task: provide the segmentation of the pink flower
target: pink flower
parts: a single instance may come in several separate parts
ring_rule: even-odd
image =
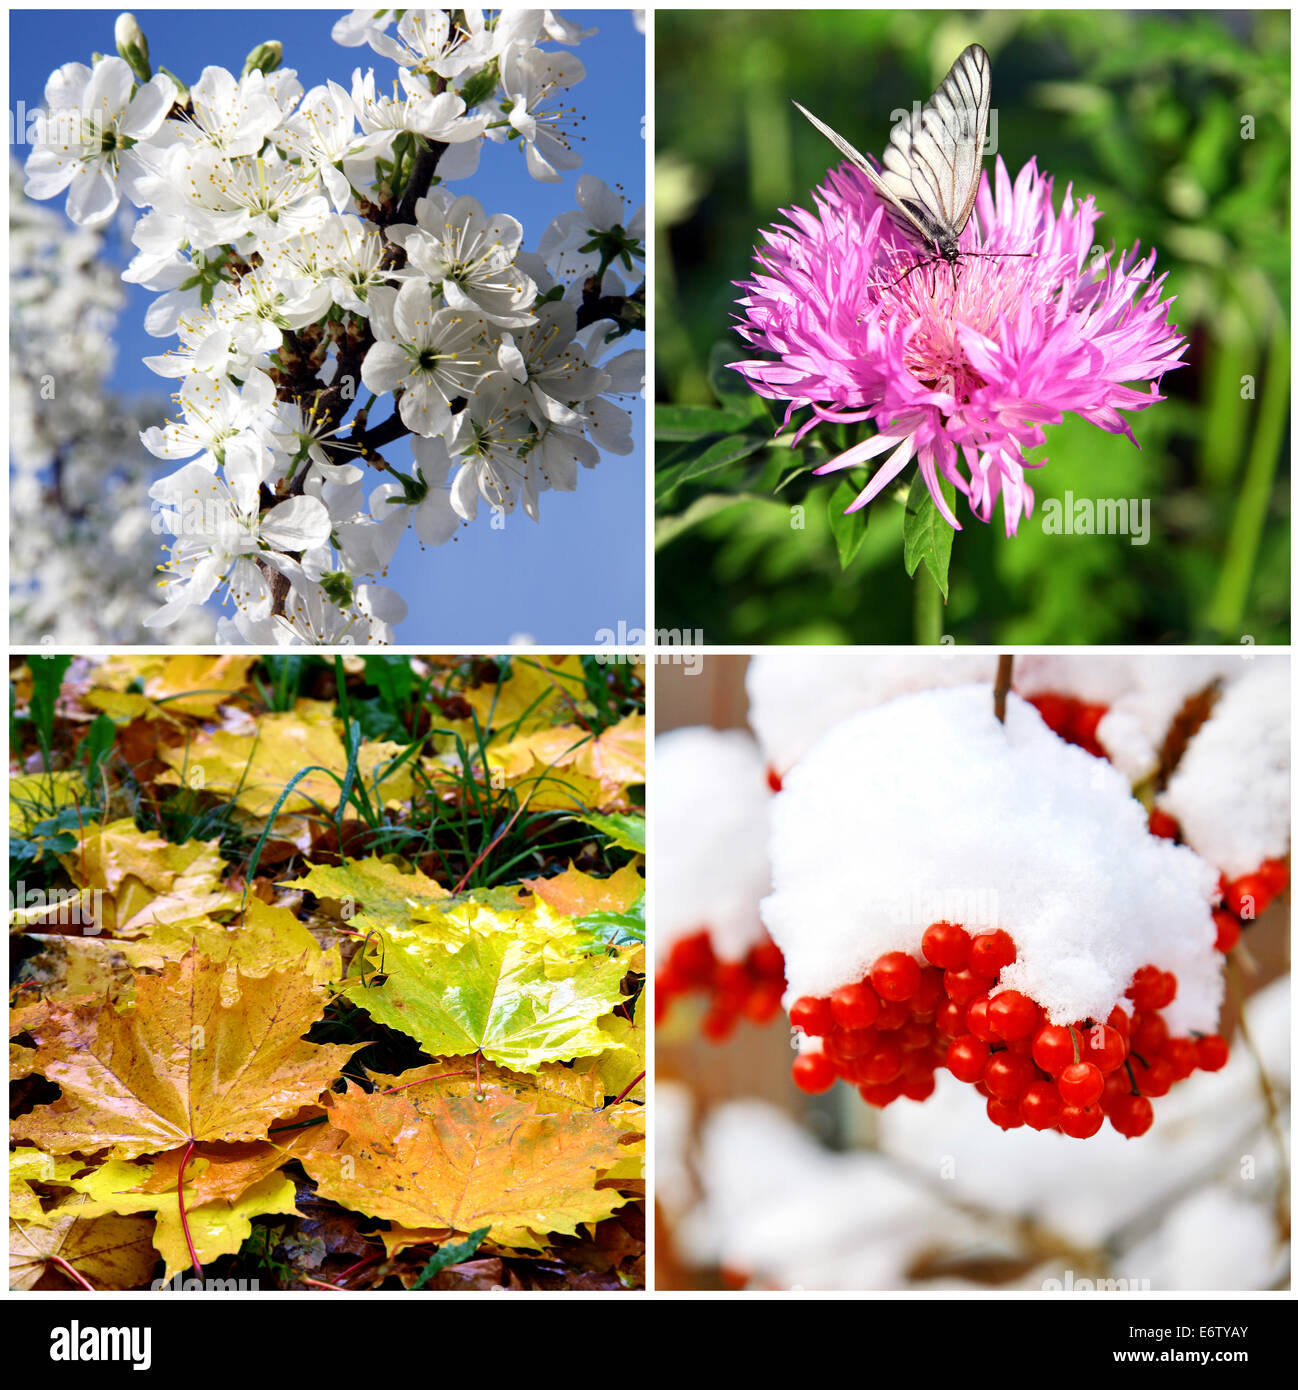
[[[1075,203],[1070,185],[1058,214],[1051,204],[1052,181],[1028,162],[1012,186],[1002,159],[996,159],[994,198],[986,178],[960,242],[961,252],[1035,252],[1034,257],[962,258],[955,268],[939,260],[906,274],[919,260],[932,259],[893,228],[867,178],[846,163],[815,193],[816,212],[789,210],[789,223],[764,232],[753,280],[745,282],[739,333],[752,348],[775,357],[734,364],[761,396],[789,401],[785,422],[802,406],[814,412],[796,437],[823,421],[874,421],[877,433],[816,470],[825,474],[887,455],[847,512],[863,508],[914,459],[939,511],[959,529],[938,485],[941,476],[966,495],[978,519],[989,521],[998,496],[1003,496],[1006,533],[1015,534],[1021,514],[1031,515],[1035,496],[1025,477],[1024,451],[1044,443],[1043,425],[1058,422],[1066,410],[1136,442],[1119,409],[1142,409],[1164,398],[1157,391],[1162,373],[1178,366],[1187,343],[1167,317],[1170,301],[1159,298],[1166,276],[1152,279],[1154,255],[1090,253],[1097,213],[1092,197]]]

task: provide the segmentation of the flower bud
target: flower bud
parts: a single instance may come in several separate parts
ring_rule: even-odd
[[[139,83],[146,83],[153,77],[150,65],[148,42],[133,14],[126,12],[119,15],[115,23],[114,36],[118,54],[128,64]]]
[[[278,41],[268,41],[258,45],[248,54],[243,67],[243,75],[247,76],[254,71],[259,71],[265,74],[273,73],[282,63],[282,44]]]

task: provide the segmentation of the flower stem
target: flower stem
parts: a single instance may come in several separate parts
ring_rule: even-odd
[[[1285,432],[1290,374],[1290,345],[1285,325],[1277,319],[1270,343],[1261,398],[1258,403],[1254,433],[1246,470],[1216,588],[1206,616],[1207,624],[1222,635],[1233,639],[1241,635],[1248,599]]]
[[[935,645],[941,642],[942,633],[943,600],[936,581],[925,566],[921,564],[914,575],[914,641],[918,644]]]

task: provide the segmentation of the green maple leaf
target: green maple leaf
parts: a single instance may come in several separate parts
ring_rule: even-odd
[[[517,1071],[534,1072],[546,1062],[594,1056],[621,1044],[597,1022],[622,1001],[621,984],[626,967],[617,957],[592,956],[575,949],[576,933],[555,934],[552,926],[536,930],[541,913],[509,913],[507,930],[491,910],[478,908],[468,929],[463,921],[449,922],[443,931],[436,920],[383,935],[381,984],[361,984],[357,962],[348,997],[380,1022],[415,1038],[430,1056],[466,1056],[480,1051],[487,1059]],[[371,949],[367,970],[375,968],[378,949]]]

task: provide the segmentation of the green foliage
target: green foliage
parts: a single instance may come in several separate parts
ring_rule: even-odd
[[[945,593],[940,547],[954,541],[940,630],[963,642],[1081,643],[1289,641],[1289,13],[995,11],[981,18],[941,11],[673,11],[657,14],[657,622],[664,628],[701,629],[709,643],[908,642],[924,602],[906,572],[923,565]],[[977,39],[993,56],[996,151],[1015,172],[1032,156],[1055,180],[1057,206],[1068,185],[1102,209],[1102,245],[1156,247],[1176,323],[1191,341],[1185,365],[1162,380],[1166,402],[1128,417],[1140,446],[1071,417],[1047,429],[1047,444],[1030,455],[1037,510],[1009,540],[999,516],[981,524],[959,499],[960,535],[933,529],[923,506],[905,510],[914,465],[862,512],[843,516],[874,464],[818,479],[812,471],[861,437],[858,427],[820,424],[793,448],[781,405],[760,401],[726,365],[745,355],[729,328],[761,229],[781,222],[781,208],[807,206],[834,154],[790,104],[799,98],[865,151],[881,149],[891,113],[930,91],[961,47]],[[1057,515],[1102,498],[1149,499],[1149,539],[1046,528],[1048,502]]]

